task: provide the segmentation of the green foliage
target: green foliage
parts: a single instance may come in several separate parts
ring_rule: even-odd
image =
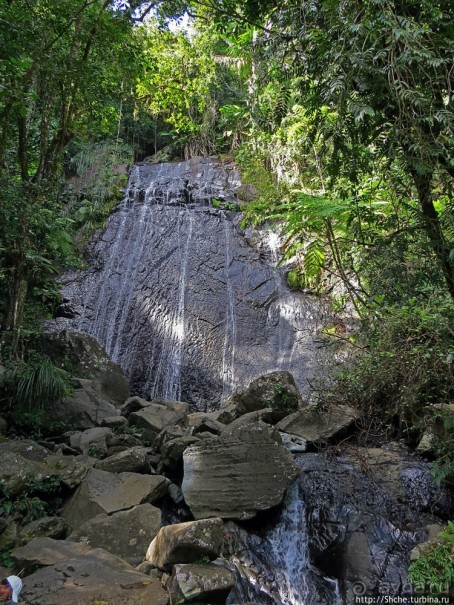
[[[449,71],[454,50],[448,2],[434,3],[425,0],[416,7],[413,2],[390,3],[385,0],[367,0],[359,9],[357,3],[323,1],[317,4],[286,0],[268,15],[268,3],[252,3],[262,14],[266,30],[285,31],[286,36],[264,34],[256,39],[255,98],[253,135],[258,141],[268,134],[267,146],[262,146],[262,152],[281,180],[285,180],[305,194],[320,195],[346,206],[342,222],[354,247],[374,245],[377,237],[392,234],[391,223],[383,219],[394,217],[399,230],[412,228],[416,219],[419,228],[426,231],[426,247],[431,248],[434,270],[441,270],[450,294],[454,297],[454,269],[451,252],[453,245],[452,230],[445,221],[452,212],[444,213],[437,203],[443,198],[450,200],[445,207],[452,207],[453,164],[449,149],[454,121]],[[352,276],[357,273],[356,260],[350,261],[341,248],[346,236],[335,231],[331,238],[332,260],[353,301],[359,291]],[[368,203],[387,203],[382,220],[379,207],[368,207]],[[306,244],[306,223],[300,222],[301,237]],[[259,119],[262,107],[275,109],[265,111],[265,120]]]
[[[425,418],[427,424],[433,435],[433,448],[436,458],[432,465],[432,473],[437,484],[444,482],[454,484],[454,414],[442,409],[432,410],[429,419]]]
[[[432,543],[428,551],[424,553],[415,561],[409,566],[409,579],[417,591],[422,593],[437,594],[449,593],[450,590],[454,583],[454,521],[449,521],[447,527],[438,534],[437,538],[442,540]]]
[[[306,282],[303,275],[296,269],[292,269],[287,275],[287,283],[292,290],[302,290],[306,286]]]
[[[290,413],[297,410],[297,406],[296,401],[290,404],[290,398],[286,387],[283,384],[279,383],[273,386],[274,395],[272,403],[272,408],[277,411],[285,411]]]
[[[75,174],[71,177],[65,191],[65,196],[67,200],[66,213],[73,218],[77,232],[77,237],[84,244],[97,228],[104,227],[107,218],[112,209],[123,197],[123,190],[127,185],[127,178],[126,169],[133,161],[133,151],[131,146],[117,141],[107,140],[103,142],[94,143],[81,141],[76,141],[69,147],[70,163],[68,171]]]
[[[98,136],[116,133],[118,139],[123,113],[123,99],[130,98],[126,91],[131,90],[129,78],[135,79],[137,62],[134,58],[134,38],[129,34],[133,24],[131,12],[139,6],[115,5],[98,0],[79,5],[72,0],[37,0],[31,4],[23,0],[0,3],[0,32],[4,60],[0,67],[0,159],[2,188],[0,232],[0,273],[4,295],[2,328],[12,333],[12,354],[17,357],[18,332],[22,326],[25,306],[31,289],[63,266],[71,253],[71,219],[62,213],[59,182],[63,169],[64,152],[77,132],[79,137]]]
[[[257,141],[253,144],[249,143],[244,143],[235,155],[239,167],[241,172],[243,182],[252,183],[257,190],[258,195],[253,201],[243,204],[242,208],[244,216],[243,226],[244,228],[247,224],[258,225],[265,223],[282,199],[287,193],[287,189],[278,182],[274,174],[265,166],[264,159],[261,155],[261,151],[256,147]]]
[[[0,551],[0,566],[6,567],[8,569],[13,569],[14,565],[14,562],[11,556],[11,554],[14,549],[13,548],[10,548]]]
[[[104,453],[103,452],[97,444],[91,443],[88,449],[88,455],[95,458],[100,459],[104,457]]]
[[[323,390],[320,394],[321,400],[340,403],[350,401],[362,410],[365,421],[366,436],[369,429],[375,434],[394,437],[402,434],[410,436],[413,427],[426,425],[424,419],[434,404],[450,403],[454,395],[454,340],[452,332],[454,312],[448,299],[435,298],[423,306],[419,300],[411,299],[403,306],[388,306],[364,328],[359,343],[367,342],[367,347],[358,350],[353,367],[344,369],[328,390]],[[439,453],[448,469],[454,462],[452,440],[439,439]]]
[[[0,512],[3,516],[19,520],[21,525],[26,525],[32,521],[48,515],[54,514],[61,504],[61,500],[59,497],[61,489],[61,483],[58,477],[53,475],[42,479],[37,479],[29,475],[19,496],[13,496],[5,485],[0,482]]]
[[[136,32],[143,44],[143,52],[144,72],[137,85],[137,93],[153,116],[162,116],[172,129],[171,136],[187,144],[191,137],[204,137],[204,126],[209,126],[210,118],[211,87],[215,78],[216,68],[214,61],[205,50],[201,41],[191,40],[182,33],[174,33],[154,27],[147,26]]]
[[[42,410],[46,403],[57,401],[70,394],[72,389],[69,375],[63,370],[57,367],[46,357],[30,351],[28,360],[12,364],[2,379],[1,389],[2,393],[0,401],[3,411],[9,416],[12,423],[20,432],[39,436],[44,429],[43,423]]]
[[[207,555],[201,555],[195,562],[195,564],[202,565],[206,565],[210,564],[211,560],[210,559]]]

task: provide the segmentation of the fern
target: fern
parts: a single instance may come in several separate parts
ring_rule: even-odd
[[[21,409],[25,409],[30,410],[43,407],[46,402],[59,400],[70,392],[69,377],[65,371],[57,367],[46,357],[37,356],[30,362],[19,365],[7,378],[7,387],[10,394],[9,398],[11,405],[16,406]]]

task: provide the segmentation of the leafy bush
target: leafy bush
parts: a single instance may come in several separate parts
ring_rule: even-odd
[[[428,429],[431,430],[433,437],[433,449],[436,459],[432,464],[432,472],[436,482],[440,484],[443,480],[454,485],[454,413],[442,409],[432,410],[431,418],[429,420],[432,426]]]
[[[433,543],[430,549],[418,559],[410,565],[409,572],[409,578],[411,582],[419,592],[441,593],[446,592],[454,585],[454,521],[450,521],[446,529],[437,535],[442,541]]]
[[[67,211],[74,219],[76,227],[84,243],[96,229],[103,226],[111,210],[123,197],[122,188],[126,187],[128,178],[119,168],[132,163],[133,157],[132,146],[119,142],[107,141],[100,143],[90,143],[78,141],[71,148],[71,157],[69,171],[76,173],[69,180],[66,191],[68,202]]]
[[[51,476],[38,480],[32,476],[28,476],[21,494],[13,497],[10,491],[6,488],[4,484],[0,483],[0,512],[3,517],[14,517],[15,520],[19,520],[21,525],[26,525],[32,521],[54,513],[62,503],[59,497],[61,486],[60,479],[56,476]]]
[[[49,358],[35,353],[31,355],[29,361],[16,364],[7,372],[3,381],[4,395],[4,403],[7,403],[9,408],[18,408],[23,411],[35,411],[42,408],[45,403],[58,400],[70,393],[70,384],[68,374],[63,370],[55,366]]]
[[[364,327],[361,338],[367,345],[357,349],[358,353],[352,366],[339,374],[330,387],[320,389],[319,396],[324,402],[350,403],[359,407],[363,411],[365,434],[369,431],[372,436],[385,438],[406,436],[410,443],[428,426],[428,416],[436,414],[439,407],[434,404],[450,404],[454,395],[454,341],[452,330],[454,311],[449,301],[438,298],[424,304],[409,298],[407,305],[386,307],[381,314]],[[439,480],[447,476],[454,465],[454,448],[452,440],[441,438],[437,440],[437,454],[442,461],[443,473],[438,475]]]

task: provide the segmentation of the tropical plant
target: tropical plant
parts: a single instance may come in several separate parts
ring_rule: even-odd
[[[30,353],[28,362],[15,363],[10,371],[5,372],[2,381],[2,404],[4,408],[21,412],[35,412],[41,409],[47,403],[59,400],[71,392],[71,385],[69,376],[64,370],[55,366],[49,358],[35,353]]]
[[[454,582],[454,559],[453,555],[454,545],[454,521],[449,521],[447,527],[439,533],[436,540],[432,541],[428,549],[415,561],[409,566],[409,579],[419,593],[442,594],[449,594]]]

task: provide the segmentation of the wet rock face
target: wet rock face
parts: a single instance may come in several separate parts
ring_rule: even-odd
[[[299,459],[299,465],[303,472],[300,479],[300,496],[305,502],[307,513],[310,551],[315,564],[328,574],[340,580],[347,603],[353,602],[354,594],[404,594],[408,588],[407,571],[413,546],[424,539],[427,524],[433,522],[433,514],[447,515],[452,504],[447,494],[433,484],[428,465],[417,457],[409,455],[406,451],[391,447],[387,450],[379,448],[366,449],[359,448],[350,455],[331,459],[324,454],[304,454]]]
[[[327,453],[306,453],[296,458],[302,475],[287,491],[281,513],[269,524],[250,532],[232,522],[225,523],[227,532],[225,557],[234,555],[240,580],[229,598],[228,604],[250,600],[270,604],[303,603],[307,605],[352,605],[359,602],[355,597],[362,596],[378,598],[378,595],[406,595],[410,589],[407,572],[412,550],[416,544],[424,540],[435,514],[448,518],[452,517],[452,498],[433,484],[428,463],[391,443],[387,448],[354,448],[340,456]]]
[[[200,410],[214,409],[237,387],[248,383],[258,375],[275,370],[289,370],[294,374],[300,388],[305,386],[307,377],[312,376],[315,354],[314,331],[321,312],[315,300],[288,291],[273,266],[273,260],[249,245],[239,227],[240,216],[229,209],[239,201],[233,195],[240,182],[234,166],[199,158],[177,164],[139,165],[134,167],[125,199],[109,219],[106,229],[95,236],[90,249],[90,268],[85,272],[74,272],[63,276],[63,293],[74,309],[75,318],[60,318],[51,324],[96,336],[113,360],[121,365],[131,382],[133,390],[149,399],[157,397],[187,401]]]

